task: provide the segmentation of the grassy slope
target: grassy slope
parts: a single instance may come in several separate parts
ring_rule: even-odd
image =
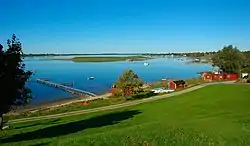
[[[68,59],[63,59],[65,58],[59,59],[55,59],[58,60],[71,60],[75,62],[108,62],[121,61],[125,61],[127,59],[133,59],[135,61],[145,60],[149,59],[149,58],[141,56],[135,56],[119,57],[103,57],[99,56],[101,57],[76,57]]]
[[[127,145],[131,146],[136,145],[200,145],[223,145],[227,146],[244,145],[250,145],[250,105],[250,86],[242,85],[214,85],[176,97],[155,101],[151,103],[147,103],[132,107],[106,112],[102,112],[85,115],[68,117],[67,118],[46,120],[32,123],[15,124],[12,129],[5,131],[6,136],[13,136],[1,142],[4,145],[19,145],[42,144],[47,145],[51,144],[64,145]]]

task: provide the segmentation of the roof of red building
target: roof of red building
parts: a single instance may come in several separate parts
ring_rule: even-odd
[[[183,85],[187,83],[183,80],[177,80],[175,81],[171,81],[173,82],[177,85]]]

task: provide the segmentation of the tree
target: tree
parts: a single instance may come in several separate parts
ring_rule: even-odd
[[[23,55],[21,43],[20,43],[15,34],[14,33],[11,40],[7,40],[7,44],[8,48],[7,50],[4,50],[2,45],[0,45],[0,85],[1,89],[0,108],[0,129],[2,129],[3,123],[3,114],[4,114],[17,107],[29,103],[30,100],[32,96],[31,95],[31,90],[26,87],[26,83],[32,74],[32,72],[30,71],[25,71],[25,65],[23,62],[22,54]]]
[[[236,48],[238,47],[234,47],[231,45],[227,45],[229,46],[225,46],[222,50],[219,50],[212,58],[213,66],[217,66],[218,67],[225,73],[240,73],[240,69],[241,71],[243,64],[244,66],[244,55]]]
[[[250,51],[247,51],[243,52],[243,53],[245,57],[245,63],[243,67],[243,72],[245,72],[250,73]]]
[[[130,91],[134,92],[135,91],[139,91],[141,88],[143,84],[143,81],[140,79],[138,75],[133,72],[133,71],[129,69],[127,70],[119,77],[117,82],[116,83],[117,88],[121,90],[122,91],[122,95],[125,96],[131,94]]]

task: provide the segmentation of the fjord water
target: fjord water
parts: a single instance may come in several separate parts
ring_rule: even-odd
[[[39,58],[25,58],[26,69],[34,71],[34,74],[28,84],[32,91],[34,98],[32,102],[35,103],[56,100],[65,98],[74,97],[74,95],[68,93],[55,88],[40,84],[36,83],[35,79],[40,78],[45,78],[57,83],[65,83],[74,82],[74,87],[80,89],[99,94],[103,93],[108,92],[111,86],[118,78],[118,76],[122,74],[124,70],[128,69],[132,69],[136,73],[146,82],[152,82],[161,80],[163,78],[192,78],[198,76],[197,72],[204,71],[213,69],[211,65],[203,64],[186,64],[185,61],[181,61],[175,58],[159,58],[148,60],[149,65],[144,67],[143,63],[146,61],[130,62],[125,61],[113,62],[100,62],[96,63],[78,62],[67,61],[57,60],[46,60]],[[92,75],[96,79],[92,80],[86,79]]]

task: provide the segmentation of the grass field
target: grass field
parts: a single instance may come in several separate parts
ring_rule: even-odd
[[[101,57],[80,57],[68,58],[70,59],[66,58],[57,58],[52,60],[70,60],[76,62],[110,62],[121,61],[125,61],[129,59],[130,60],[136,61],[140,61],[149,59],[151,58],[140,56],[130,56],[120,57],[122,56],[118,57],[103,57],[99,56]]]
[[[181,95],[148,103],[138,105],[117,110],[74,116],[65,118],[45,120],[41,121],[18,124],[13,124],[11,128],[1,133],[5,139],[2,138],[1,145],[34,145],[38,146],[47,145],[65,145],[69,146],[74,145],[98,145],[107,146],[118,145],[120,146],[125,145],[129,146],[140,145],[153,145],[157,146],[162,145],[190,145],[195,146],[218,145],[225,146],[250,145],[250,95],[250,86],[246,85],[213,85]]]

